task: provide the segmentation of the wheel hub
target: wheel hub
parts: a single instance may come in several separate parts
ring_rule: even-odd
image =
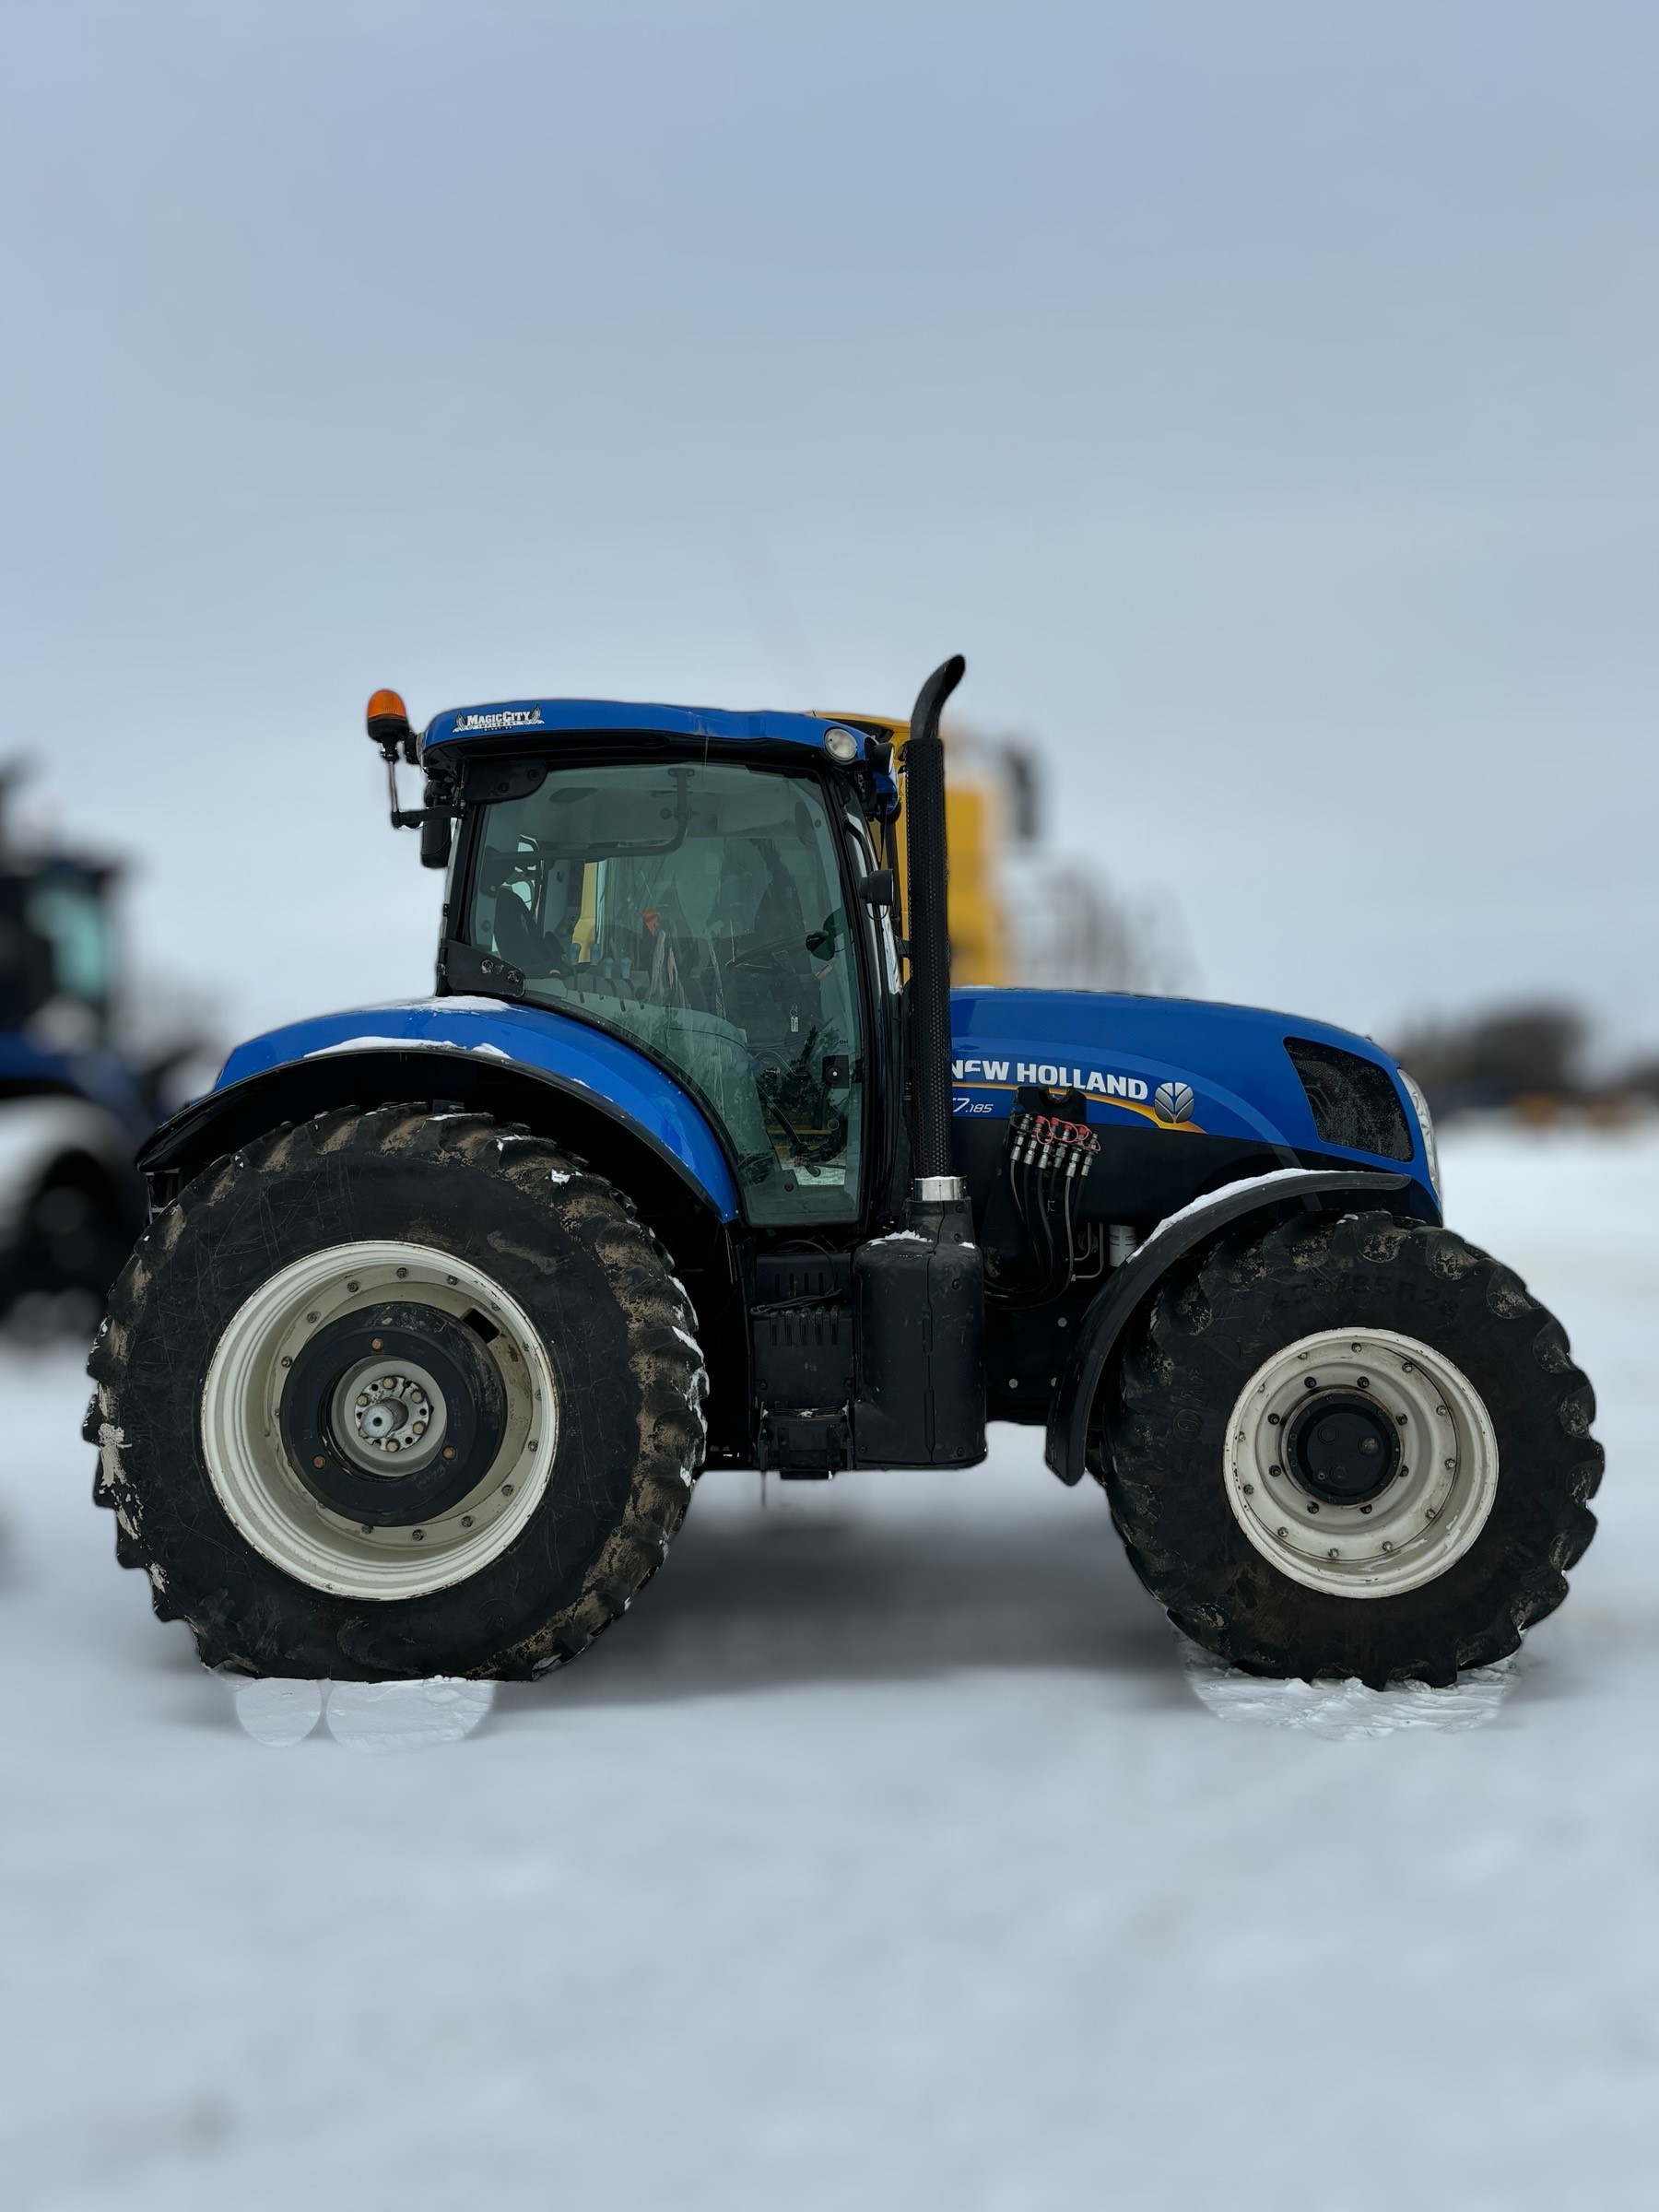
[[[322,1503],[369,1526],[414,1525],[441,1513],[474,1487],[500,1447],[505,1416],[500,1381],[475,1332],[453,1316],[429,1304],[399,1300],[351,1313],[319,1330],[292,1364],[280,1406],[285,1440],[300,1479]]]
[[[1230,1508],[1249,1543],[1291,1581],[1330,1594],[1359,1599],[1386,1596],[1418,1587],[1445,1572],[1474,1545],[1490,1512],[1498,1482],[1498,1447],[1490,1418],[1473,1382],[1443,1352],[1394,1330],[1326,1330],[1293,1342],[1264,1362],[1243,1385],[1230,1419],[1224,1474]]]
[[[1395,1479],[1403,1461],[1399,1427],[1367,1393],[1370,1378],[1364,1378],[1365,1388],[1320,1390],[1308,1398],[1288,1425],[1284,1462],[1298,1483],[1314,1498],[1336,1506],[1356,1505],[1379,1498]]]
[[[394,1480],[441,1452],[447,1429],[447,1409],[441,1390],[430,1373],[410,1362],[392,1371],[380,1359],[347,1371],[335,1388],[330,1425],[335,1439],[353,1462],[369,1473]]]

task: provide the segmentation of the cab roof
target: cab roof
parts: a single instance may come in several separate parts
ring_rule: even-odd
[[[834,725],[850,729],[858,739],[861,759],[865,737],[897,735],[905,725],[884,718],[764,710],[747,712],[659,703],[577,699],[512,700],[445,711],[432,717],[421,737],[421,755],[475,745],[517,744],[541,736],[606,734],[648,735],[732,745],[788,744],[822,753],[827,732]]]

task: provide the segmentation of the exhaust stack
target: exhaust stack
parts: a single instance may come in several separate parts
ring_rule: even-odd
[[[966,663],[956,655],[930,676],[917,699],[904,756],[911,973],[907,987],[909,1073],[914,1177],[902,1230],[865,1242],[853,1255],[853,1298],[858,1382],[853,1410],[855,1446],[861,1465],[964,1466],[984,1458],[984,1279],[964,1181],[950,1172],[951,1051],[944,762],[938,727],[941,707],[961,679]]]
[[[965,659],[954,655],[928,677],[916,700],[904,754],[910,956],[910,1073],[912,1108],[913,1198],[938,1201],[961,1199],[965,1191],[950,1171],[950,1072],[949,959],[944,750],[938,729],[942,707],[965,674]]]

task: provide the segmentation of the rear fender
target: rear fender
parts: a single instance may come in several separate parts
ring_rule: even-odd
[[[1177,1261],[1226,1230],[1250,1220],[1265,1229],[1292,1211],[1341,1212],[1378,1206],[1436,1219],[1424,1188],[1410,1174],[1344,1170],[1284,1169],[1209,1193],[1167,1218],[1112,1276],[1089,1306],[1054,1391],[1044,1453],[1050,1468],[1066,1484],[1076,1484],[1086,1471],[1089,1427],[1103,1380],[1123,1333]]]
[[[631,1082],[574,1051],[560,1068],[479,1051],[472,1041],[368,1037],[357,1030],[339,1042],[245,1069],[250,1047],[234,1055],[217,1088],[176,1113],[151,1135],[138,1156],[155,1205],[165,1204],[204,1166],[277,1126],[340,1108],[441,1100],[524,1125],[579,1154],[630,1197],[677,1258],[724,1245],[724,1227],[736,1218],[736,1191],[724,1155],[700,1109],[643,1055],[632,1054]],[[596,1037],[605,1057],[626,1049]]]

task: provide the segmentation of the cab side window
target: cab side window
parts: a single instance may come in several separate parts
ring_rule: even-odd
[[[672,1066],[721,1124],[736,1159],[749,1218],[767,1225],[851,1220],[859,1210],[864,1079],[858,985],[830,818],[816,784],[805,779],[730,763],[638,764],[554,770],[529,797],[490,805],[482,826],[469,917],[470,940],[524,971],[526,999],[617,1029]]]

